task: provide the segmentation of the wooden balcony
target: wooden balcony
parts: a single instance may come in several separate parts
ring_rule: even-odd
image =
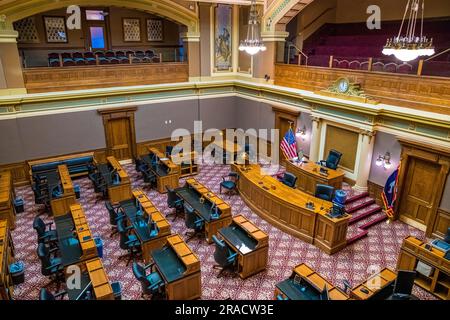
[[[155,64],[122,64],[113,65],[61,67],[53,68],[36,68],[24,69],[23,73],[26,87],[28,93],[36,93],[60,91],[90,89],[99,88],[158,84],[183,82],[187,82],[189,78],[189,67],[187,63],[159,63]]]
[[[450,79],[448,78],[386,73],[357,70],[305,66],[281,64],[277,64],[275,68],[275,84],[277,85],[317,92],[329,88],[338,78],[343,77],[349,78],[352,83],[359,83],[367,95],[381,103],[427,111],[446,114],[450,114]]]

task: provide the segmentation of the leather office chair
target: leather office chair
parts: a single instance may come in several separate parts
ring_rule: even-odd
[[[161,295],[163,291],[164,283],[160,275],[157,271],[152,272],[147,276],[146,271],[148,269],[152,270],[153,264],[144,267],[141,263],[133,262],[132,268],[135,278],[141,283],[142,289],[141,297],[143,298],[146,296],[151,296],[152,300],[156,296]]]
[[[317,184],[316,187],[315,197],[324,200],[332,202],[334,192],[334,188],[330,186],[327,185]]]
[[[53,283],[57,283],[59,288],[59,284],[64,281],[64,268],[61,262],[61,258],[57,258],[52,255],[59,249],[57,248],[49,249],[49,247],[43,243],[38,244],[37,254],[41,262],[41,272],[43,276],[49,277],[51,281],[48,285]]]
[[[166,157],[170,158],[173,150],[175,148],[172,146],[166,146],[166,150],[165,151]]]
[[[134,260],[137,255],[140,254],[141,250],[140,242],[136,236],[132,234],[129,234],[129,230],[133,227],[125,227],[125,219],[120,219],[122,220],[117,221],[117,227],[120,237],[120,248],[123,250],[127,250],[127,254],[120,257],[118,259],[128,258],[126,265],[128,266],[131,261]]]
[[[167,204],[169,208],[174,209],[172,213],[170,213],[165,217],[169,217],[170,215],[174,215],[174,219],[171,221],[175,221],[178,216],[180,216],[184,215],[184,201],[179,197],[175,191],[168,186],[164,186],[167,192]]]
[[[444,239],[445,242],[449,244],[450,244],[450,226],[447,230],[446,235]]]
[[[68,293],[65,291],[63,291],[55,294],[51,293],[48,289],[44,288],[41,288],[39,295],[39,300],[44,301],[53,301],[57,299],[57,298],[61,298],[62,301],[63,297]]]
[[[297,180],[297,177],[294,175],[288,172],[285,172],[282,179],[281,180],[282,183],[290,187],[295,189]]]
[[[327,160],[321,160],[320,163],[321,165],[331,169],[336,170],[337,169],[343,155],[341,152],[337,151],[332,149],[333,150],[330,150]]]
[[[190,232],[186,232],[185,234],[188,238],[184,241],[187,243],[191,240],[196,237],[200,238],[203,236],[204,226],[204,220],[196,215],[194,209],[190,207],[185,206],[185,224],[188,229],[191,229],[195,231]]]
[[[217,277],[218,279],[222,275],[224,271],[229,270],[235,273],[235,265],[237,258],[237,254],[232,251],[223,240],[219,240],[214,234],[212,238],[215,245],[214,260],[219,264],[213,266],[214,269],[221,269]]]
[[[117,224],[119,220],[123,219],[125,215],[120,213],[118,209],[118,208],[113,206],[110,201],[105,201],[105,206],[108,211],[109,215],[109,221],[112,228],[112,233],[111,231],[110,237],[111,237],[119,232],[118,231]]]
[[[142,172],[144,182],[148,184],[151,189],[157,186],[157,178],[155,174],[149,169],[147,169],[140,172]]]
[[[37,239],[38,243],[52,244],[56,242],[57,240],[57,231],[51,229],[53,222],[47,223],[44,222],[41,218],[37,217],[36,216],[33,222],[33,229],[36,231],[37,235]]]
[[[236,172],[232,172],[227,175],[222,177],[223,181],[220,184],[220,193],[222,193],[222,189],[225,189],[229,197],[233,194],[238,194],[237,185],[237,184],[239,180],[239,176]]]

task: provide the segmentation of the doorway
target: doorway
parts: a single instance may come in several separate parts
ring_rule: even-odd
[[[128,160],[136,158],[135,120],[134,116],[137,108],[124,108],[120,109],[116,109],[100,110],[99,112],[103,118],[107,151],[107,156],[113,156],[118,160]]]

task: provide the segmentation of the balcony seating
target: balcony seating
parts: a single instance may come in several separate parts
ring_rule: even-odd
[[[338,61],[333,61],[332,67],[356,70],[369,70],[369,58],[373,59],[372,71],[406,74],[416,74],[418,69],[418,60],[404,64],[392,56],[386,56],[381,53],[387,39],[398,33],[399,23],[395,22],[383,22],[382,30],[368,30],[365,23],[326,24],[304,42],[303,51],[308,57],[308,66],[329,67],[330,55]],[[425,20],[424,28],[428,37],[433,38],[437,53],[441,52],[450,47],[450,34],[446,31],[450,29],[450,19],[444,20]],[[450,53],[446,53],[424,64],[422,75],[450,76]],[[290,56],[290,64],[298,62],[298,56]]]
[[[92,65],[96,65],[98,59],[98,64],[102,65],[115,64],[130,64],[130,55],[131,57],[132,63],[160,63],[161,61],[160,57],[152,50],[142,51],[143,50],[134,51],[128,50],[125,52],[121,50],[116,52],[109,50],[108,51],[84,52],[85,53],[78,52],[70,53],[66,52],[60,53],[52,53],[48,54],[48,65],[51,67],[60,67],[60,60],[63,66],[73,66]]]

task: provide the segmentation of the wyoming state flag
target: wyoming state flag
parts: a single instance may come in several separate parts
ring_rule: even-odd
[[[397,198],[398,177],[400,169],[400,164],[399,166],[391,175],[388,179],[382,193],[382,198],[385,208],[386,214],[388,218],[392,219],[394,215],[394,208],[395,202]]]

